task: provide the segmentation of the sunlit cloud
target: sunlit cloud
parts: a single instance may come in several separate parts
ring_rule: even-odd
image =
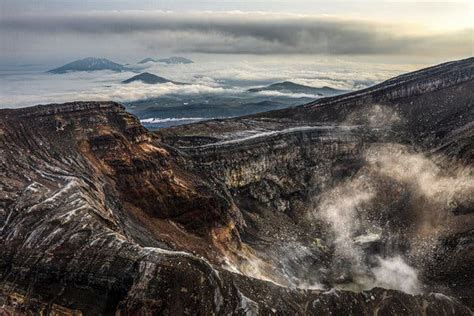
[[[472,54],[473,29],[461,29],[443,33],[431,31],[421,26],[408,23],[388,23],[352,18],[344,18],[331,16],[252,12],[191,12],[185,13],[158,11],[119,11],[99,12],[93,12],[24,14],[5,16],[0,20],[0,25],[2,40],[2,51],[7,55],[19,52],[25,55],[25,50],[41,54],[70,54],[74,51],[82,53],[104,52],[111,55],[115,49],[117,55],[140,52],[143,54],[162,51],[215,54],[287,54],[376,55],[380,54],[397,55],[459,56]]]

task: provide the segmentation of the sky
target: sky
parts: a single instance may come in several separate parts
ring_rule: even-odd
[[[213,1],[185,0],[151,1],[99,0],[0,0],[0,64],[64,62],[88,56],[106,57],[123,62],[131,61],[142,57],[176,54],[231,55],[286,55],[383,56],[404,57],[408,63],[421,58],[446,60],[472,56],[474,48],[474,9],[472,0],[445,1],[379,0],[324,1],[312,0],[217,0]]]
[[[172,94],[183,96],[183,102],[192,102],[194,96],[206,94],[225,95],[244,93],[248,88],[284,81],[290,81],[314,87],[327,86],[344,90],[355,90],[367,87],[397,75],[446,61],[474,56],[474,0],[441,1],[415,0],[166,0],[0,0],[0,108],[29,106],[37,104],[83,100],[112,100],[123,102],[165,97]],[[101,57],[136,68],[139,61],[147,57],[160,58],[174,56],[188,57],[196,62],[190,65],[149,65],[143,69],[171,80],[191,83],[185,86],[168,85],[150,86],[143,84],[123,86],[120,82],[134,75],[130,72],[115,73],[111,72],[75,73],[53,75],[44,72],[84,57]]]

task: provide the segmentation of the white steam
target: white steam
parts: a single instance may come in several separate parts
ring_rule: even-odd
[[[333,234],[334,255],[339,264],[343,263],[340,268],[347,281],[340,280],[344,283],[350,282],[355,283],[358,288],[369,289],[378,286],[402,291],[413,294],[420,292],[420,284],[416,269],[410,266],[400,254],[387,252],[385,258],[372,253],[366,249],[371,243],[380,241],[380,236],[377,232],[383,229],[378,223],[369,220],[369,211],[376,198],[383,193],[383,188],[378,187],[374,177],[381,176],[371,170],[363,169],[361,173],[351,179],[340,184],[331,190],[324,193],[320,198],[320,202],[317,208],[316,216],[328,224]]]
[[[345,121],[345,125],[362,125],[366,126],[370,128],[387,128],[395,126],[403,122],[403,120],[395,110],[390,108],[379,105],[372,105],[374,106],[357,111],[355,111],[349,114]]]
[[[309,289],[322,289],[329,286],[358,291],[379,287],[397,290],[412,294],[422,293],[423,287],[420,277],[424,260],[431,255],[441,234],[454,228],[456,223],[453,212],[457,205],[471,205],[474,194],[474,169],[449,162],[448,158],[416,152],[406,145],[388,143],[382,140],[366,148],[360,158],[363,164],[354,175],[334,184],[315,198],[315,207],[309,218],[323,224],[320,237],[314,239],[314,246],[294,240],[287,240],[279,247],[273,247],[264,254],[278,260],[269,260],[262,254],[253,254],[234,266],[235,270],[250,276],[274,282],[284,286]],[[393,110],[376,105],[348,118],[344,125],[362,125],[378,131],[390,128],[394,130],[405,121]],[[328,265],[322,264],[322,259],[333,259]]]
[[[426,197],[443,203],[448,201],[450,197],[472,193],[474,189],[474,182],[472,176],[472,169],[468,167],[461,168],[450,174],[447,173],[431,159],[420,153],[410,153],[404,146],[385,146],[367,152],[366,159],[371,166],[380,173],[397,180],[397,181],[411,184],[418,192]]]
[[[418,279],[418,273],[415,268],[409,266],[401,256],[394,256],[396,257],[385,258],[377,257],[378,265],[371,270],[375,279],[374,285],[379,287],[403,291],[404,293],[415,294],[420,293],[420,283]]]
[[[372,171],[381,176],[387,177],[407,187],[410,191],[413,211],[416,221],[413,226],[417,233],[423,235],[431,235],[441,230],[449,229],[448,223],[452,218],[452,213],[458,204],[466,205],[471,203],[474,196],[474,171],[472,167],[452,165],[440,166],[434,160],[446,161],[446,159],[438,157],[429,157],[421,153],[412,152],[404,146],[397,145],[373,147],[366,151],[365,157],[368,166]]]
[[[375,144],[367,149],[362,158],[366,160],[364,166],[351,178],[340,183],[319,196],[315,216],[329,225],[332,234],[335,258],[340,273],[347,282],[352,282],[363,288],[381,287],[399,290],[412,294],[421,292],[421,284],[418,278],[418,271],[406,262],[409,257],[411,263],[420,262],[433,248],[433,244],[442,232],[450,229],[453,219],[452,210],[459,204],[470,204],[474,194],[474,173],[471,167],[452,165],[442,167],[435,162],[450,160],[415,152],[402,144]],[[360,113],[354,113],[348,117],[346,124],[359,124],[376,129],[386,128],[404,123],[394,110],[377,105]],[[392,246],[398,239],[391,230],[378,234],[391,225],[386,219],[402,220],[408,227],[397,233],[410,234],[410,249],[405,253]],[[403,212],[388,205],[394,199],[406,208]],[[385,220],[373,220],[373,213],[386,215]],[[372,243],[383,250],[370,249]],[[398,194],[409,191],[408,195]]]
[[[354,268],[358,268],[362,263],[362,253],[355,245],[355,237],[361,226],[362,219],[358,213],[362,208],[364,204],[369,202],[373,198],[374,194],[371,188],[367,187],[363,181],[356,180],[337,187],[325,193],[318,208],[320,211],[318,215],[331,226],[335,234],[334,241],[336,254],[351,261]]]

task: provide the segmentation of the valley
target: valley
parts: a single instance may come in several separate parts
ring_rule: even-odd
[[[474,236],[473,120],[474,58],[468,58],[402,75],[365,89],[340,95],[320,98],[305,105],[288,107],[237,117],[215,119],[150,131],[120,103],[104,101],[41,105],[29,108],[0,110],[0,188],[0,242],[4,246],[0,260],[0,306],[9,313],[28,313],[40,310],[46,313],[81,314],[306,315],[310,314],[363,315],[472,315],[474,300],[472,271]]]

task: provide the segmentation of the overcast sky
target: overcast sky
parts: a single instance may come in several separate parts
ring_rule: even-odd
[[[325,1],[309,0],[220,0],[210,1],[188,0],[151,1],[99,0],[35,0],[0,0],[0,40],[1,62],[31,62],[49,60],[64,60],[89,56],[115,58],[122,61],[135,58],[171,54],[254,54],[263,55],[294,54],[365,55],[433,56],[448,59],[471,56],[474,48],[473,4],[471,0],[448,1],[376,0]]]

